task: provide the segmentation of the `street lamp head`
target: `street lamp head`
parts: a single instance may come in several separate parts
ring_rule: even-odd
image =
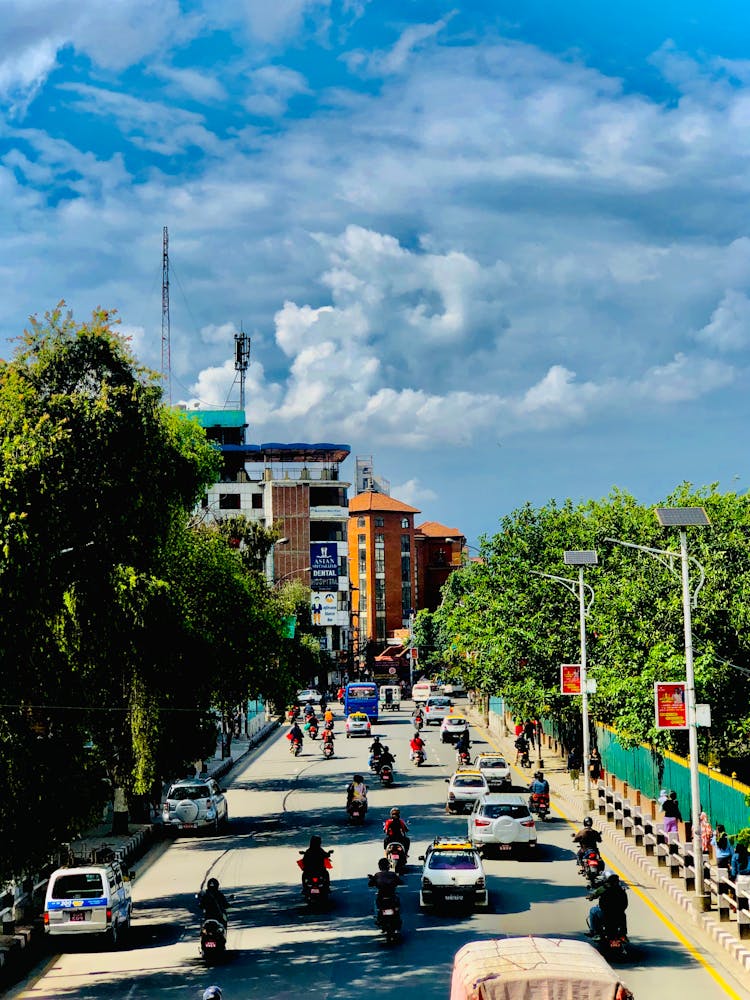
[[[596,550],[568,550],[564,552],[564,563],[567,565],[574,565],[581,566],[598,564],[598,556]]]
[[[703,507],[657,507],[654,512],[661,527],[710,526],[710,522]]]
[[[288,537],[283,537],[278,539],[272,544],[277,545],[279,545],[288,544],[290,540],[289,539]]]

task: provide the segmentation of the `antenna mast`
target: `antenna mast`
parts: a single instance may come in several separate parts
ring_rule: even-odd
[[[234,335],[235,347],[235,370],[239,373],[240,383],[240,409],[245,413],[245,389],[246,375],[249,364],[251,340],[241,327],[241,332]]]
[[[171,338],[169,292],[169,243],[168,228],[164,225],[163,230],[162,279],[162,309],[161,332],[161,368],[162,380],[170,407],[172,402],[171,391]]]

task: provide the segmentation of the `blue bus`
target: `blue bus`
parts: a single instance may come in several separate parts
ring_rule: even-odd
[[[346,685],[344,700],[344,712],[346,716],[354,712],[364,712],[372,722],[376,722],[378,718],[379,699],[378,688],[374,682],[352,682]]]

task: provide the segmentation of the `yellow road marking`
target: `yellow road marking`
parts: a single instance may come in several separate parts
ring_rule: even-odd
[[[741,996],[721,977],[672,921],[660,911],[636,885],[614,864],[607,862],[608,867],[612,869],[646,905],[652,912],[676,938],[697,962],[702,966],[721,989],[734,1000],[744,1000]],[[576,825],[559,806],[551,801],[552,808],[575,830]],[[485,735],[488,743],[498,752],[507,757],[504,751],[495,741],[489,731],[485,729]],[[526,773],[508,760],[511,768],[522,778],[527,779]],[[606,859],[607,855],[601,854]]]

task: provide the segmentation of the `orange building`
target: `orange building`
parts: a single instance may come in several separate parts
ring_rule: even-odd
[[[352,589],[352,625],[355,653],[370,639],[383,649],[392,633],[409,626],[410,615],[417,606],[417,573],[414,516],[419,510],[380,492],[365,491],[352,498],[349,503],[348,540],[349,564]]]
[[[415,610],[427,609],[435,612],[442,599],[441,589],[451,572],[462,565],[462,552],[467,538],[457,529],[447,527],[437,522],[427,521],[415,528],[415,539],[417,562],[417,597]]]

